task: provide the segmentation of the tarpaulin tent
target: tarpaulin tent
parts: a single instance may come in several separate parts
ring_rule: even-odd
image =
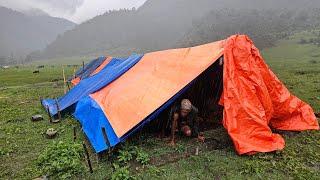
[[[125,59],[105,58],[94,66],[93,70],[88,71],[86,76],[79,81],[77,85],[64,96],[59,98],[56,105],[54,101],[49,99],[41,101],[43,105],[49,108],[51,115],[56,115],[58,106],[61,111],[66,110],[72,107],[74,116],[78,119],[96,152],[100,152],[123,141],[134,132],[153,119],[185,91],[190,83],[222,56],[224,56],[223,75],[223,92],[220,99],[220,104],[224,106],[223,123],[235,145],[236,150],[240,154],[259,152],[268,152],[283,149],[285,144],[284,139],[279,135],[272,132],[270,128],[298,131],[304,130],[319,129],[318,122],[310,106],[291,94],[288,90],[272,72],[265,63],[258,50],[246,35],[235,35],[225,40],[189,48],[176,49],[154,52],[143,55],[133,55]],[[101,127],[106,129],[107,138],[102,134]],[[104,138],[109,139],[107,143]]]

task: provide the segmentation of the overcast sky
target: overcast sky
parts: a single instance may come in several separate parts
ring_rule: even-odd
[[[146,0],[0,0],[0,6],[5,6],[17,10],[26,10],[35,8],[40,9],[45,12],[52,16],[65,18],[77,23],[80,23],[91,18],[100,14],[102,14],[108,10],[123,8],[127,8],[138,7],[142,5]]]

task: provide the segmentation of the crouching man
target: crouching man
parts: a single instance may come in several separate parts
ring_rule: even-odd
[[[175,145],[175,136],[176,132],[180,132],[184,135],[188,137],[194,137],[198,138],[199,141],[204,142],[204,137],[199,131],[199,122],[197,117],[198,113],[198,109],[192,105],[192,103],[187,99],[183,99],[180,103],[176,103],[171,109],[170,115],[170,119],[172,119],[171,130],[171,140],[170,145]]]

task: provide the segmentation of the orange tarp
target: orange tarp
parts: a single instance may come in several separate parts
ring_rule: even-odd
[[[104,88],[90,96],[98,103],[104,112],[116,134],[119,138],[124,135],[167,101],[193,80],[217,60],[223,53],[223,45],[224,41],[217,42],[191,48],[176,49],[156,52],[145,54],[143,58],[134,66],[119,78]]]
[[[288,130],[299,131],[304,130],[319,129],[318,122],[311,107],[290,93],[287,89],[272,72],[265,63],[258,50],[247,36],[239,35],[235,35],[228,39],[225,46],[224,57],[224,80],[223,94],[220,100],[224,106],[224,126],[227,130],[233,141],[236,149],[239,154],[262,152],[267,152],[284,149],[285,144],[284,139],[279,135],[271,132],[270,127],[283,130]]]
[[[80,77],[77,77],[73,79],[72,78],[71,82],[74,86],[78,84],[80,81],[81,80]]]
[[[90,76],[92,76],[100,72],[112,59],[112,57],[107,57],[103,63],[92,73],[91,74]]]
[[[112,57],[107,57],[101,65],[96,69],[94,69],[96,70],[89,75],[92,76],[100,72],[112,59]],[[81,81],[80,77],[77,77],[73,79],[72,78],[71,82],[74,86],[76,85]]]

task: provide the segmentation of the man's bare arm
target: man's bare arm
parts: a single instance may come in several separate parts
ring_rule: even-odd
[[[179,114],[178,113],[174,113],[173,118],[171,129],[171,145],[175,145],[175,133],[178,123]]]

